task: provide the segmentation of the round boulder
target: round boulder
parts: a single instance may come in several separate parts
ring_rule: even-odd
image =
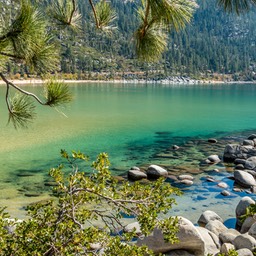
[[[209,210],[206,210],[206,211],[202,213],[198,220],[198,222],[199,226],[200,226],[204,227],[208,222],[214,220],[218,220],[222,222],[223,224],[223,219],[217,214],[213,211]]]
[[[234,173],[234,178],[237,183],[242,186],[246,188],[248,188],[252,186],[255,186],[256,184],[256,182],[253,176],[250,174],[244,171],[240,170],[235,170]]]
[[[138,239],[137,244],[139,246],[146,245],[150,249],[156,254],[169,252],[173,250],[181,250],[192,251],[196,256],[200,256],[205,255],[205,243],[201,235],[192,222],[183,217],[178,217],[178,224],[179,230],[176,235],[180,242],[172,244],[165,241],[162,233],[160,229],[155,229],[152,235],[149,236],[142,239]]]
[[[252,250],[251,252],[249,249],[245,248],[242,249],[240,249],[236,251],[238,255],[239,256],[253,256]]]
[[[251,198],[247,196],[246,196],[242,198],[239,202],[236,208],[237,225],[240,226],[242,226],[242,224],[239,218],[241,216],[245,214],[246,212],[246,208],[252,204],[255,204],[255,201]]]
[[[238,236],[237,236],[234,241],[233,243],[235,247],[237,250],[241,249],[246,248],[252,251],[256,246],[256,242],[255,238],[254,238],[251,236],[247,234],[243,234]]]
[[[248,234],[256,239],[256,223],[254,223],[250,228],[248,232]]]
[[[227,227],[220,221],[216,219],[217,220],[213,220],[209,221],[206,225],[205,228],[209,230],[218,236],[219,236],[219,234],[227,230]]]
[[[241,228],[240,232],[243,234],[249,231],[249,230],[256,221],[256,215],[253,216],[255,217],[249,216],[244,220],[244,221]]]
[[[219,236],[220,239],[222,243],[229,243],[233,244],[233,242],[238,235],[240,235],[240,232],[235,229],[229,229],[225,231],[220,233]]]
[[[211,155],[209,156],[208,156],[207,160],[211,161],[209,162],[212,163],[217,163],[221,161],[218,155]]]
[[[135,181],[143,179],[146,179],[147,178],[147,174],[139,170],[129,170],[128,173],[128,179]]]
[[[163,177],[167,177],[168,175],[168,171],[163,168],[157,165],[150,165],[147,170],[147,175],[149,178],[156,179],[163,176]]]

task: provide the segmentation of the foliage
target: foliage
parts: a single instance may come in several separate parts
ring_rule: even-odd
[[[246,218],[250,216],[254,216],[256,213],[256,205],[254,204],[249,205],[246,209],[246,211],[244,215],[240,216],[241,223],[242,222],[244,222]]]
[[[18,93],[11,99],[10,104],[9,118],[8,122],[12,122],[14,126],[16,129],[20,127],[26,127],[28,122],[33,120],[35,117],[35,107],[33,103],[29,97],[20,93]]]
[[[52,3],[53,6],[49,7],[49,14],[57,23],[57,24],[62,26],[71,28],[72,30],[76,31],[80,29],[81,16],[74,1],[62,0],[57,0]]]
[[[55,107],[61,105],[66,104],[72,101],[72,96],[69,91],[68,86],[59,81],[49,80],[45,85],[45,95],[46,101],[45,105],[50,105],[48,106]]]
[[[163,215],[169,211],[175,202],[171,195],[180,193],[177,189],[173,188],[162,179],[156,181],[149,185],[125,182],[119,185],[111,175],[109,169],[110,164],[106,153],[101,153],[92,165],[93,173],[89,174],[79,170],[79,166],[82,162],[87,161],[87,156],[80,152],[73,151],[71,155],[62,149],[61,154],[71,168],[71,173],[66,177],[63,164],[50,170],[50,174],[58,185],[54,190],[56,200],[51,200],[33,205],[29,207],[29,219],[15,224],[15,230],[8,233],[4,227],[14,225],[15,221],[8,220],[2,209],[0,213],[0,241],[1,255],[98,255],[101,250],[102,255],[146,255],[153,255],[146,247],[138,247],[130,241],[137,236],[135,230],[128,233],[123,232],[125,226],[123,216],[131,216],[140,223],[142,235],[148,235],[156,226],[164,231],[166,241],[177,242],[175,234],[177,230],[177,218],[171,217],[165,219],[159,218],[159,214]],[[104,252],[100,249],[104,248]]]
[[[227,252],[229,253],[218,253],[217,256],[238,256],[238,254],[235,250],[231,249]],[[214,256],[212,254],[208,254],[208,256]]]
[[[109,3],[103,0],[102,0],[98,2],[95,7],[96,15],[98,24],[97,25],[98,28],[103,30],[104,31],[110,31],[115,28],[112,26],[111,25],[116,18],[116,14],[114,10],[111,7]]]
[[[194,1],[184,1],[177,0],[173,1],[167,0],[158,1],[150,0],[142,1],[142,7],[137,10],[141,20],[141,24],[138,30],[135,32],[136,46],[138,57],[148,61],[154,61],[159,59],[159,58],[166,48],[167,44],[167,37],[166,30],[169,28],[173,28],[177,30],[184,27],[190,20],[194,11],[197,6]]]
[[[235,13],[240,14],[241,12],[248,11],[250,9],[251,5],[255,5],[256,4],[256,0],[218,0],[219,5],[223,6],[225,10],[229,11],[230,12],[237,12]]]

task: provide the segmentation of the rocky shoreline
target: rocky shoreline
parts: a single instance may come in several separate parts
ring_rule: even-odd
[[[165,242],[162,233],[158,230],[154,230],[153,234],[148,237],[138,239],[137,245],[146,245],[156,253],[154,254],[163,253],[174,256],[182,255],[187,256],[196,256],[217,255],[220,253],[226,254],[230,250],[235,250],[239,256],[252,256],[255,251],[256,245],[256,214],[248,214],[247,206],[256,204],[251,195],[255,194],[256,188],[256,135],[252,134],[248,138],[244,139],[240,138],[238,143],[231,140],[226,144],[222,155],[215,154],[211,155],[200,161],[200,166],[204,168],[213,167],[217,164],[222,164],[230,167],[230,176],[228,177],[232,182],[232,188],[225,182],[217,181],[209,175],[206,176],[206,182],[214,183],[215,182],[220,189],[220,194],[224,197],[228,197],[232,198],[232,194],[238,193],[245,191],[248,195],[241,198],[233,214],[235,221],[235,228],[230,228],[221,217],[215,211],[207,210],[202,213],[197,222],[196,225],[186,218],[179,216],[179,225],[180,229],[177,235],[180,241],[178,244],[170,244]],[[175,176],[171,170],[158,165],[151,165],[146,168],[142,168],[134,167],[129,170],[127,175],[130,180],[156,179],[163,176],[166,180],[174,185],[181,184],[188,187],[193,185],[194,176],[190,174],[180,174]],[[137,223],[128,224],[128,228],[135,227],[139,236],[140,229]],[[213,145],[218,143],[217,139],[211,138],[206,142]],[[170,149],[173,153],[180,150],[180,146],[175,145]],[[219,172],[217,168],[212,171]]]
[[[75,83],[109,83],[134,84],[153,84],[174,85],[179,85],[186,84],[184,85],[197,84],[225,84],[230,83],[228,84],[237,83],[241,84],[246,83],[255,84],[256,82],[256,81],[244,81],[222,80],[224,81],[219,80],[195,79],[189,78],[191,77],[177,76],[171,76],[164,79],[138,79],[134,78],[130,79],[122,79],[100,80],[72,80],[58,79],[61,81],[74,84]],[[10,79],[11,82],[15,84],[24,85],[40,85],[44,83],[44,80],[35,78],[31,79]],[[0,80],[0,85],[5,85],[4,81]]]

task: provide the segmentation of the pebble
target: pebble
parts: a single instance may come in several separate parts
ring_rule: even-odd
[[[172,148],[174,150],[178,150],[180,147],[176,145],[173,145]]]
[[[221,194],[224,196],[230,196],[232,194],[228,191],[226,190],[222,190],[224,191],[221,191]]]
[[[229,186],[224,182],[220,182],[216,185],[219,187],[223,188],[227,188]]]
[[[186,185],[193,185],[193,181],[192,180],[184,179],[179,182]]]
[[[190,180],[194,180],[194,177],[193,176],[184,174],[185,175],[179,175],[178,178],[180,180],[185,180],[183,179]]]
[[[216,182],[216,180],[214,178],[210,177],[206,177],[206,180],[209,182]]]

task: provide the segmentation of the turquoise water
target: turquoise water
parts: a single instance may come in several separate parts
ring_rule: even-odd
[[[73,150],[81,150],[90,156],[91,160],[95,159],[96,155],[101,152],[108,152],[112,165],[113,173],[121,174],[133,165],[140,165],[151,162],[152,156],[163,149],[196,137],[204,138],[256,128],[255,107],[256,85],[245,84],[211,85],[179,85],[175,86],[131,84],[73,84],[69,85],[74,95],[74,100],[67,108],[56,111],[49,108],[37,107],[38,117],[29,129],[16,131],[10,125],[6,127],[7,115],[3,96],[1,103],[0,159],[1,167],[0,172],[1,176],[0,187],[1,191],[0,200],[0,205],[8,205],[8,208],[13,215],[20,215],[21,208],[26,204],[47,197],[49,192],[41,192],[44,190],[41,184],[46,180],[49,168],[57,165],[60,161],[59,153],[60,149]],[[40,197],[27,197],[23,195],[29,186],[32,191],[40,191]],[[41,86],[22,86],[28,90],[41,94]],[[19,174],[23,172],[29,172],[34,175],[23,176]],[[4,95],[4,87],[0,87],[0,93]]]

